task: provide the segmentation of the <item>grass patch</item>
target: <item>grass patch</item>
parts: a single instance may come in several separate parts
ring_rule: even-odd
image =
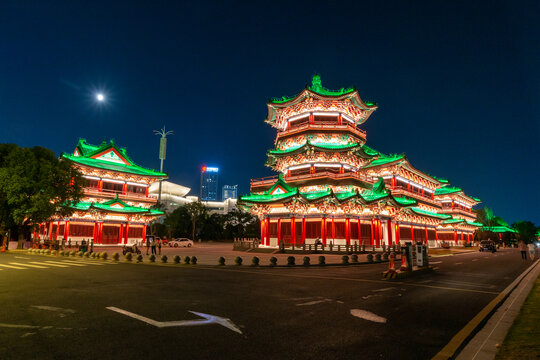
[[[532,289],[522,307],[520,312],[509,331],[501,347],[496,356],[497,360],[515,359],[517,360],[538,359],[540,356],[540,295],[540,277],[538,277]]]

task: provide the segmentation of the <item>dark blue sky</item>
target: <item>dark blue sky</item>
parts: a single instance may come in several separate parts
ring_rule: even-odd
[[[249,191],[249,179],[273,174],[264,164],[267,150],[273,146],[275,131],[264,122],[267,98],[299,93],[315,73],[321,74],[323,85],[329,88],[356,86],[363,99],[378,102],[379,108],[362,127],[368,134],[368,145],[386,153],[405,153],[414,166],[431,174],[450,179],[451,183],[480,198],[508,223],[527,218],[540,225],[539,205],[540,73],[540,1],[472,1],[267,2],[181,2],[53,1],[3,1],[0,5],[0,142],[13,142],[23,146],[45,146],[59,153],[72,151],[80,136],[95,144],[109,138],[126,147],[134,160],[143,166],[158,168],[158,139],[151,131],[165,125],[177,134],[170,138],[165,168],[173,181],[192,187],[192,193],[198,194],[199,170],[203,163],[221,167],[220,184],[239,184],[241,194]],[[91,102],[92,89],[104,89],[111,102],[101,109]]]

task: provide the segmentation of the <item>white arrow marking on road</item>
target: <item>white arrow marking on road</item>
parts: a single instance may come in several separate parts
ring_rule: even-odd
[[[350,311],[351,315],[367,320],[379,323],[386,323],[387,319],[383,317],[381,317],[371,312],[365,310],[355,309],[351,309]]]
[[[237,333],[242,334],[242,332],[230,319],[208,314],[191,311],[190,312],[205,319],[192,320],[188,320],[172,321],[162,322],[151,319],[119,308],[113,307],[107,307],[109,310],[117,312],[136,319],[159,328],[169,327],[186,326],[196,326],[213,324],[213,323],[221,325]]]

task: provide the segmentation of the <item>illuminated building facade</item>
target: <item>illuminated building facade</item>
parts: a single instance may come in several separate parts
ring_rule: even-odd
[[[471,208],[481,200],[466,195],[460,188],[450,186],[447,180],[434,177],[415,168],[403,154],[384,154],[366,145],[366,132],[359,128],[377,108],[376,104],[362,101],[355,88],[345,88],[335,91],[323,87],[319,76],[314,76],[312,83],[296,96],[273,99],[268,102],[268,115],[265,121],[278,130],[274,149],[268,151],[267,166],[278,172],[279,176],[251,180],[251,195],[240,197],[239,204],[261,218],[261,245],[270,247],[312,244],[319,240],[324,244],[390,246],[408,241],[425,243],[433,247],[445,242],[455,245],[463,245],[473,241],[473,231],[482,224],[475,222],[476,217]]]
[[[202,201],[217,201],[218,193],[218,180],[219,168],[215,167],[211,167],[203,166],[201,170],[200,195]]]
[[[87,144],[85,139],[80,139],[72,154],[62,153],[61,160],[72,162],[73,166],[78,169],[87,182],[81,202],[71,205],[76,211],[68,218],[58,218],[39,226],[35,237],[53,240],[70,240],[74,244],[93,239],[95,245],[121,245],[144,241],[148,223],[157,217],[163,215],[163,212],[150,208],[157,203],[156,199],[149,196],[148,188],[151,184],[167,177],[167,174],[144,168],[137,165],[127,155],[126,150],[115,145],[113,141],[103,142],[98,146]]]
[[[222,189],[222,200],[224,201],[228,199],[237,199],[238,197],[238,185],[224,185]]]

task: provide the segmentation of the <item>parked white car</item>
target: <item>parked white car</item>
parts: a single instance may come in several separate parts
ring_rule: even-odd
[[[191,240],[187,238],[178,238],[168,242],[169,247],[192,247],[194,244],[195,243]]]

